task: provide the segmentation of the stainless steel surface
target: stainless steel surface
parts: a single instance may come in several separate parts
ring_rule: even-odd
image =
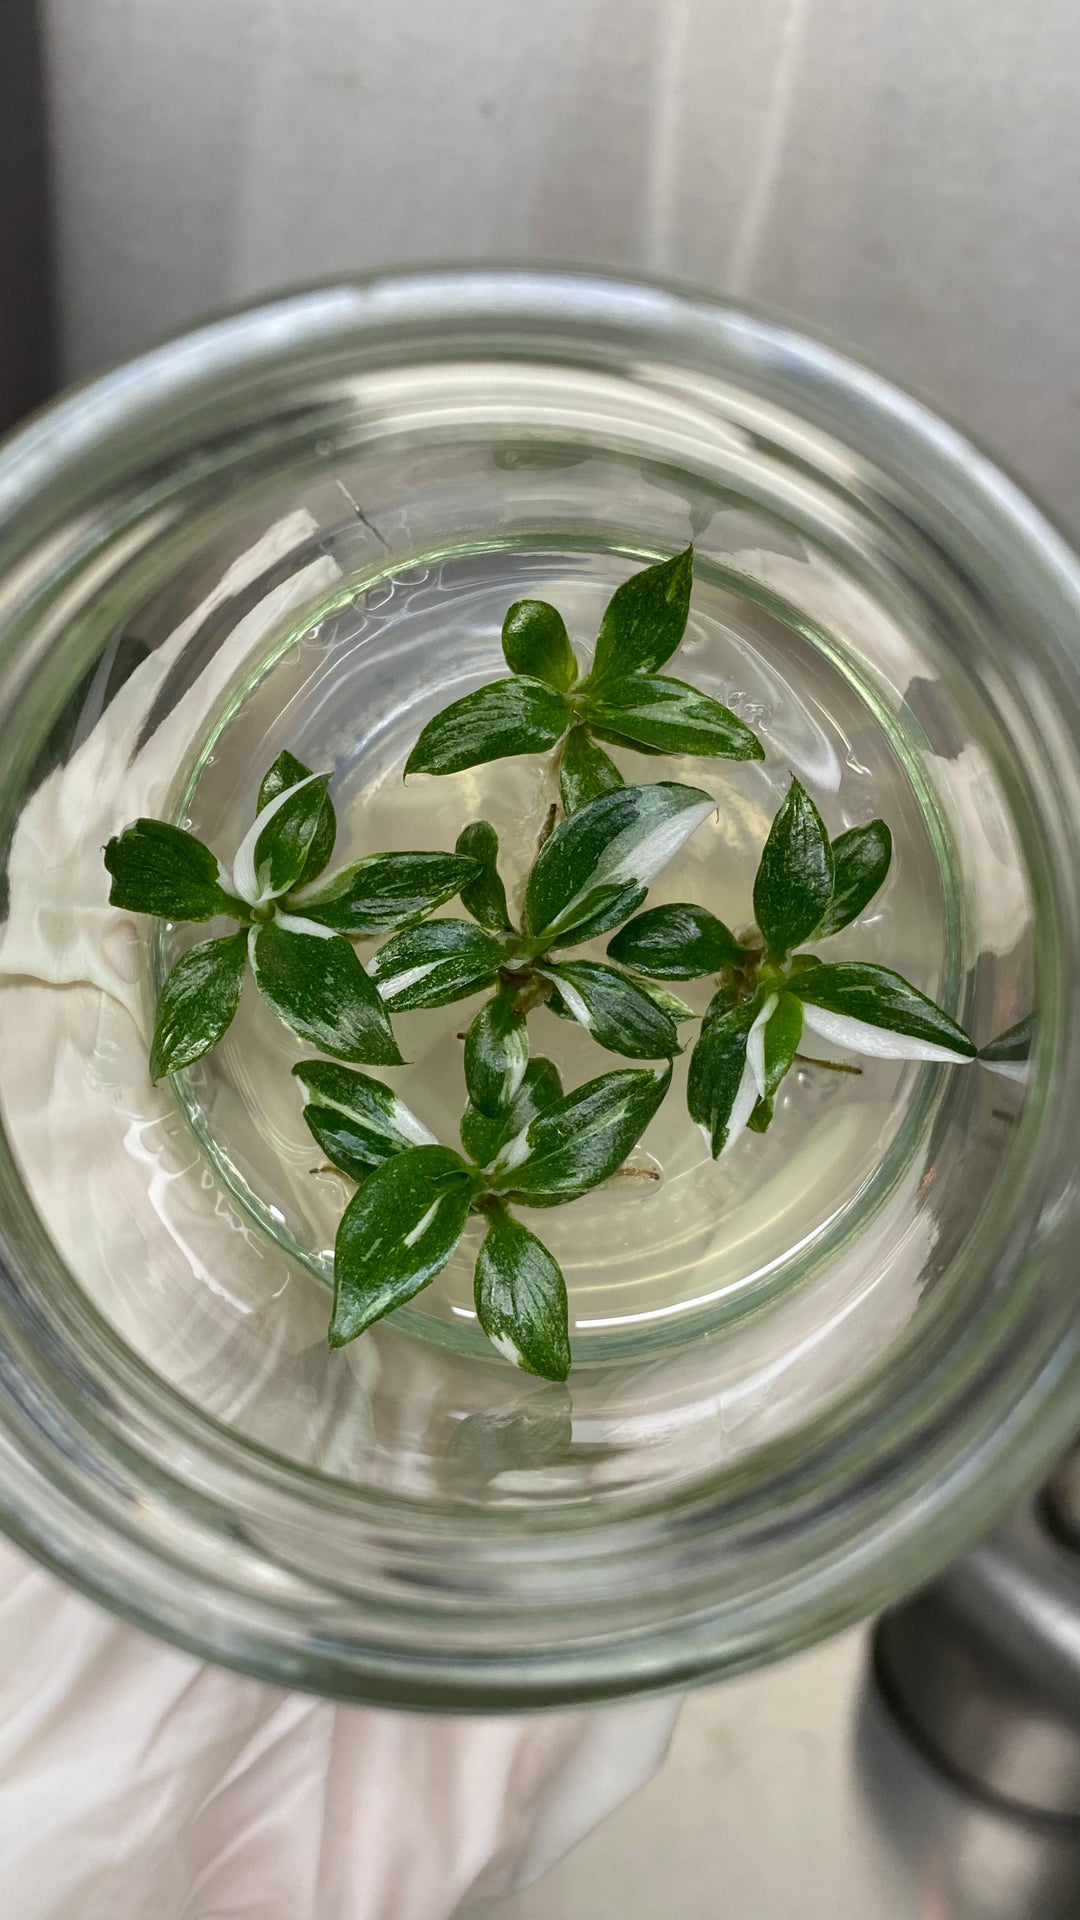
[[[1043,1499],[1043,1512],[1052,1530],[1064,1544],[1080,1553],[1080,1445],[1069,1454],[1047,1485]]]
[[[869,1679],[869,1636],[853,1633],[782,1666],[688,1697],[667,1763],[661,1773],[540,1882],[511,1898],[468,1906],[459,1920],[544,1920],[777,1920],[1076,1920],[1080,1912],[1080,1840],[1059,1824],[1033,1823],[968,1794],[936,1770],[899,1729]]]
[[[49,230],[43,84],[35,0],[2,0],[0,7],[0,421],[0,433],[46,396],[53,383]]]
[[[938,1762],[988,1794],[1032,1813],[1080,1820],[1080,1556],[1051,1532],[1040,1505],[1032,1504],[920,1595],[884,1618],[877,1632],[876,1654],[879,1677],[899,1716]]]

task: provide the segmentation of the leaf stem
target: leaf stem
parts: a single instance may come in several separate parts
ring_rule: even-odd
[[[795,1052],[794,1059],[799,1063],[823,1068],[833,1072],[850,1075],[860,1076],[864,1070],[860,1067],[849,1063],[844,1063],[808,1056],[800,1052]]]
[[[541,851],[551,836],[556,826],[560,809],[558,801],[552,801],[538,837],[537,848],[537,854]]]

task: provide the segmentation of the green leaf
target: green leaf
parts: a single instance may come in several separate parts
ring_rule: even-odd
[[[502,1208],[487,1213],[487,1234],[477,1259],[474,1288],[476,1311],[481,1328],[502,1355],[532,1374],[553,1381],[565,1381],[571,1367],[566,1286],[559,1266],[542,1242]]]
[[[782,991],[764,1027],[764,1047],[763,1060],[765,1097],[773,1096],[792,1065],[800,1044],[804,1018],[804,1007],[795,995]]]
[[[675,903],[648,910],[627,923],[607,946],[609,957],[638,973],[657,978],[691,980],[740,965],[745,950],[727,927],[707,909],[687,903]]]
[[[247,933],[241,932],[197,945],[184,954],[167,975],[160,994],[149,1064],[151,1077],[155,1082],[192,1064],[217,1044],[233,1019],[239,1002],[247,961]]]
[[[814,933],[829,906],[834,891],[833,854],[820,814],[798,780],[793,777],[787,796],[773,822],[760,861],[753,892],[755,916],[770,955],[780,961]]]
[[[326,1061],[304,1061],[292,1068],[309,1098],[304,1110],[304,1120],[329,1161],[358,1182],[390,1156],[420,1144],[435,1144],[435,1137],[385,1083],[349,1068]]]
[[[996,1037],[979,1050],[978,1058],[988,1064],[1018,1064],[1028,1061],[1034,1041],[1034,1014],[1028,1014],[1020,1021]]]
[[[610,676],[622,677],[631,672],[654,673],[672,655],[683,637],[688,616],[693,572],[693,551],[692,547],[668,560],[639,571],[616,590],[603,616],[588,686],[593,687]]]
[[[620,1069],[588,1082],[533,1119],[502,1148],[490,1175],[490,1186],[531,1206],[556,1206],[599,1186],[616,1171],[636,1144],[665,1097],[671,1080],[671,1066],[659,1074],[640,1069]]]
[[[590,725],[604,738],[625,745],[650,748],[665,753],[682,753],[741,760],[763,759],[763,749],[750,729],[718,701],[679,680],[636,674],[625,679],[607,678],[582,706]]]
[[[493,983],[505,955],[505,944],[471,922],[440,918],[397,935],[379,950],[371,964],[371,976],[383,1001],[394,1011],[438,1006],[463,998]]]
[[[402,1058],[378,990],[346,939],[310,922],[279,913],[276,920],[251,929],[250,950],[256,984],[275,1014],[291,1029],[329,1055],[345,1061],[386,1065],[402,1064]]]
[[[815,940],[833,934],[849,924],[861,913],[882,885],[889,870],[892,854],[892,838],[890,830],[883,820],[877,819],[865,825],[848,830],[832,841],[834,881],[831,903],[814,932]]]
[[[977,1050],[968,1036],[955,1021],[897,973],[877,965],[853,962],[830,965],[821,963],[791,977],[789,991],[803,1001],[806,1028],[827,1041],[875,1057],[958,1061],[974,1057]]]
[[[467,1154],[481,1168],[489,1165],[503,1144],[521,1131],[534,1116],[563,1099],[563,1091],[558,1071],[551,1060],[536,1056],[528,1064],[519,1090],[508,1108],[495,1117],[484,1116],[471,1102],[467,1105],[460,1124],[462,1144]]]
[[[335,1250],[335,1292],[329,1342],[334,1349],[345,1345],[381,1318],[416,1295],[444,1268],[458,1244],[478,1183],[459,1155],[442,1145],[424,1145],[391,1157],[366,1177],[351,1200],[339,1225]]]
[[[534,677],[563,692],[568,691],[577,678],[577,664],[562,617],[552,605],[539,600],[523,600],[512,604],[505,617],[502,632],[502,646],[507,663],[515,675]]]
[[[466,1037],[464,1059],[465,1078],[470,1101],[484,1115],[494,1117],[504,1110],[516,1096],[529,1061],[529,1038],[526,1018],[516,1011],[517,994],[515,988],[504,988],[475,1015]]]
[[[662,1011],[677,1023],[698,1019],[697,1012],[679,997],[654,981],[642,978],[634,982],[653,1002]]]
[[[762,1010],[759,998],[749,1003],[733,1005],[728,994],[720,992],[708,1010],[690,1060],[687,1088],[688,1108],[691,1118],[706,1130],[714,1158],[718,1157],[745,1126],[761,1091],[748,1064],[747,1053],[751,1033]]]
[[[490,931],[511,931],[511,925],[505,889],[497,868],[499,844],[495,829],[488,822],[481,820],[466,826],[458,837],[455,850],[459,856],[470,857],[480,870],[461,890],[462,904],[478,923]]]
[[[804,1010],[801,1002],[791,993],[781,992],[763,1030],[763,1086],[761,1094],[747,1123],[750,1128],[759,1133],[765,1132],[771,1122],[776,1092],[793,1063],[801,1038],[804,1021]]]
[[[224,887],[222,870],[213,854],[192,834],[158,820],[141,817],[108,842],[103,856],[112,880],[108,902],[116,907],[178,921],[206,921],[223,914],[247,920],[248,908]]]
[[[476,862],[470,859],[438,852],[397,852],[367,856],[324,881],[317,889],[290,894],[286,903],[289,911],[351,936],[370,935],[418,924],[429,914],[455,896],[477,874]]]
[[[545,751],[556,745],[571,723],[571,710],[562,694],[537,679],[514,676],[483,686],[439,712],[423,730],[406,763],[405,773],[423,772],[444,775],[501,758]]]
[[[570,946],[577,946],[598,938],[623,922],[641,906],[647,896],[647,887],[631,886],[624,887],[614,886],[597,889],[590,902],[591,910],[582,921],[573,921],[560,931],[554,931],[544,936],[545,946],[553,950]]]
[[[669,1059],[681,1050],[675,1022],[667,1012],[662,1011],[648,991],[614,968],[590,960],[543,966],[545,976],[555,980],[567,1011],[604,1047],[626,1057],[641,1059]]]
[[[263,905],[294,888],[306,867],[314,839],[319,830],[330,774],[308,775],[301,782],[281,792],[264,807],[238,849],[233,865],[233,880],[237,891],[251,906]]]
[[[301,887],[312,883],[325,868],[331,858],[336,840],[336,817],[332,800],[326,795],[304,867],[296,884]],[[312,770],[287,751],[282,751],[264,777],[258,794],[257,811],[261,812],[283,792],[310,777]]]
[[[700,789],[670,783],[621,787],[586,804],[559,825],[536,857],[527,885],[524,910],[526,932],[535,937],[568,936],[571,929],[583,927],[619,899],[635,890],[640,893],[715,807],[715,801]],[[620,917],[635,909],[628,905]]]
[[[585,727],[577,726],[570,731],[563,746],[559,770],[560,794],[564,810],[569,816],[590,801],[625,784],[622,776],[612,760],[593,740]]]

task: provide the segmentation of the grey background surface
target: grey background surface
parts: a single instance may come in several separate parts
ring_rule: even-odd
[[[59,239],[63,369],[75,376],[215,308],[300,280],[402,262],[476,257],[581,261],[669,274],[769,302],[834,333],[964,422],[1007,460],[1074,531],[1080,531],[1080,249],[1080,9],[1074,0],[409,0],[394,8],[373,0],[127,0],[43,0]]]

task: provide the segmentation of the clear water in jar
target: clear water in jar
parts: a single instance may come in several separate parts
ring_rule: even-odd
[[[421,725],[446,704],[505,671],[498,637],[506,607],[526,595],[553,600],[585,660],[612,589],[649,556],[519,546],[447,554],[349,593],[249,677],[215,727],[192,781],[183,819],[227,862],[251,820],[261,773],[284,747],[317,770],[331,770],[339,830],[334,867],[379,850],[451,848],[465,823],[483,817],[496,826],[513,909],[556,789],[549,755],[502,761],[443,778],[401,775]],[[531,1218],[566,1274],[575,1364],[633,1358],[686,1341],[757,1304],[838,1245],[899,1177],[925,1124],[928,1074],[918,1066],[865,1060],[857,1077],[801,1062],[785,1080],[767,1136],[747,1135],[717,1164],[685,1111],[685,1054],[667,1100],[623,1174],[601,1191]],[[894,720],[824,641],[698,569],[687,636],[668,669],[721,699],[756,729],[767,751],[762,763],[647,757],[611,749],[628,781],[681,780],[714,794],[717,809],[652,886],[649,903],[697,900],[739,931],[750,923],[752,882],[762,843],[794,772],[813,794],[832,834],[881,814],[894,832],[895,858],[887,885],[858,923],[829,942],[828,955],[885,962],[937,998],[944,989],[949,947],[941,829],[933,800]],[[256,1222],[317,1274],[329,1279],[335,1228],[352,1185],[320,1162],[290,1067],[311,1051],[276,1020],[249,984],[227,1039],[185,1078],[182,1098],[218,1173]],[[461,1039],[482,997],[394,1019],[406,1067],[378,1071],[443,1141],[454,1146],[465,1095]],[[415,1333],[486,1353],[472,1310],[472,1269],[483,1228],[475,1221],[443,1274],[395,1319]],[[529,1018],[533,1052],[555,1060],[568,1088],[626,1062],[602,1051],[586,1033],[540,1009]],[[676,989],[700,1012],[713,989],[706,980]],[[603,942],[579,951],[602,959]]]

